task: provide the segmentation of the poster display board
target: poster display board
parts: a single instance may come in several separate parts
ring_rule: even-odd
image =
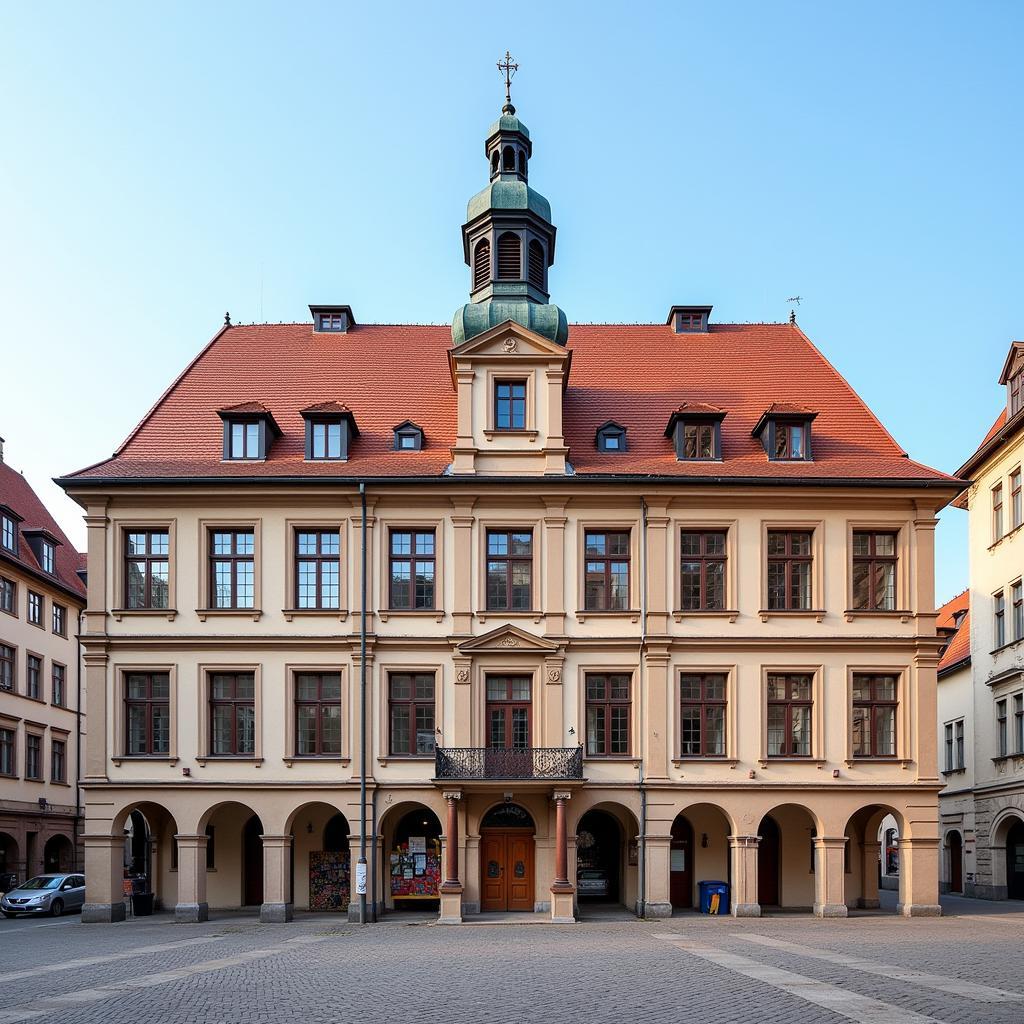
[[[311,851],[309,855],[309,910],[314,911],[331,911],[346,910],[350,901],[350,855],[348,851]]]
[[[392,850],[389,856],[389,869],[392,898],[397,901],[438,899],[441,876],[441,840],[422,836],[410,836],[408,840]]]

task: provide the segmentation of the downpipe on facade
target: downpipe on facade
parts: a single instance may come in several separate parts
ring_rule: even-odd
[[[646,641],[647,579],[647,507],[645,499],[641,497],[641,514],[640,581],[641,629],[638,664],[638,701],[640,721],[644,721],[644,653]],[[638,782],[640,797],[640,829],[638,840],[639,917],[646,918],[646,852],[647,796],[644,784],[644,756],[646,752],[645,746],[641,751]]]
[[[360,481],[361,516],[360,645],[360,855],[357,863],[356,884],[359,897],[359,921],[361,925],[367,923],[366,877],[367,873],[367,848],[366,835],[367,813],[367,760],[366,756],[367,722],[367,699],[366,652],[367,640],[366,615],[367,593],[367,513],[365,483]]]

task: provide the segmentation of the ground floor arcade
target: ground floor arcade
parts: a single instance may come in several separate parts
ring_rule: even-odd
[[[0,808],[0,892],[11,875],[20,881],[39,873],[81,870],[83,855],[79,838],[81,823],[71,808],[56,808],[48,806]]]
[[[940,843],[934,791],[921,789],[879,792],[836,788],[800,791],[747,787],[700,791],[671,786],[634,787],[510,782],[441,787],[430,785],[382,786],[372,789],[363,836],[357,787],[327,787],[90,787],[87,803],[85,921],[119,920],[125,913],[124,892],[147,890],[180,920],[204,920],[210,909],[253,906],[265,922],[290,920],[294,909],[359,914],[359,859],[365,855],[365,910],[371,918],[412,908],[437,911],[440,921],[455,923],[471,915],[495,912],[543,912],[556,921],[571,921],[588,904],[619,905],[647,916],[662,917],[696,908],[701,881],[721,881],[729,885],[730,913],[745,917],[778,910],[802,910],[821,916],[845,916],[849,908],[877,906],[881,855],[879,830],[887,814],[897,821],[900,838],[899,911],[907,915],[937,914]]]

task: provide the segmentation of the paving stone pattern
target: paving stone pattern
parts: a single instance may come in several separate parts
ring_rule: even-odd
[[[391,1024],[552,1021],[730,1024],[734,1022],[804,1024],[906,1024],[924,1021],[971,1024],[1020,1024],[1024,1019],[1024,906],[945,898],[945,918],[903,920],[887,914],[823,921],[796,914],[744,920],[689,915],[656,921],[596,919],[573,926],[434,926],[422,918],[391,918],[388,923],[363,928],[331,916],[300,915],[290,925],[259,925],[252,916],[226,914],[202,925],[177,925],[160,916],[113,925],[82,925],[75,916],[56,921],[0,921],[0,1024],[156,1024],[276,1024],[286,1022]]]

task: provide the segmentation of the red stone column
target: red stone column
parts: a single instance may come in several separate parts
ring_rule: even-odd
[[[445,891],[461,891],[462,887],[459,880],[458,827],[458,805],[462,793],[446,792],[447,810],[445,860],[445,877],[441,888]]]
[[[551,918],[554,923],[570,923],[575,920],[574,905],[575,886],[568,880],[568,862],[567,849],[568,841],[566,817],[566,802],[572,797],[569,791],[554,791],[553,796],[555,803],[555,877],[551,886],[552,899],[551,906]]]

